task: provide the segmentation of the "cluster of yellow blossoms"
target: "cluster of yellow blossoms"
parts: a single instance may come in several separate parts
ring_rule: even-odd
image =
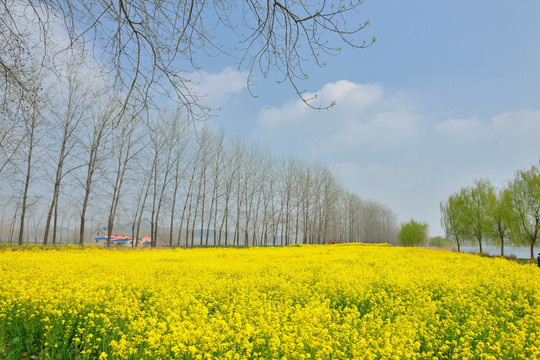
[[[540,269],[532,265],[521,265],[507,260],[426,249],[348,244],[327,246],[292,246],[284,248],[220,248],[137,250],[78,249],[21,251],[0,250],[0,358],[15,359],[411,359],[540,359]]]

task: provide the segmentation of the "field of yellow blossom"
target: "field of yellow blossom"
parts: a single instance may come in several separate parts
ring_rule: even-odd
[[[0,358],[11,359],[540,359],[540,269],[535,265],[522,265],[507,260],[438,250],[355,244],[325,246],[293,246],[282,248],[220,248],[133,250],[84,249],[0,251]]]

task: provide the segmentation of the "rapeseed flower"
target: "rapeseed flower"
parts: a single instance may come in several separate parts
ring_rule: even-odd
[[[95,248],[54,251],[0,251],[0,358],[14,359],[47,358],[76,359],[442,359],[540,359],[540,272],[537,267],[504,260],[426,249],[346,244],[342,245],[236,249],[222,248],[116,251]]]

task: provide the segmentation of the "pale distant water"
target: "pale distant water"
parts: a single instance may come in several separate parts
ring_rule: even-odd
[[[507,256],[514,255],[518,258],[526,259],[530,258],[530,247],[519,247],[505,246],[504,251],[504,255]],[[487,246],[483,245],[483,252],[492,255],[500,255],[500,247],[496,246]],[[461,249],[462,252],[475,253],[479,252],[479,246],[462,246]],[[540,248],[536,247],[534,249],[534,258],[536,258],[540,252]]]

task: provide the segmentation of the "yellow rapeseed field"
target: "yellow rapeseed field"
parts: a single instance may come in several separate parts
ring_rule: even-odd
[[[534,265],[521,265],[508,260],[426,249],[349,244],[344,245],[273,248],[214,248],[155,250],[123,250],[87,249],[0,251],[0,358],[13,359],[540,359],[540,269]]]

